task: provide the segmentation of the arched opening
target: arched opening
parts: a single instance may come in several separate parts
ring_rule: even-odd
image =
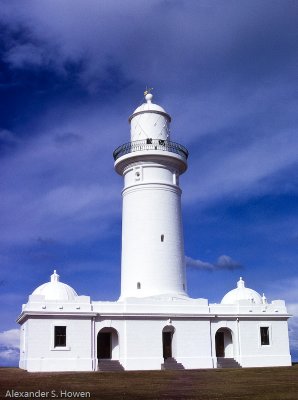
[[[164,361],[165,360],[173,357],[172,350],[172,346],[174,331],[174,327],[169,325],[169,326],[164,327],[162,333],[163,354]]]
[[[116,360],[119,359],[119,349],[118,332],[113,328],[103,328],[98,332],[97,339],[97,358],[100,359],[112,359]]]
[[[233,344],[232,333],[230,329],[226,328],[221,328],[216,332],[215,337],[216,357],[220,358],[232,358],[233,356]]]

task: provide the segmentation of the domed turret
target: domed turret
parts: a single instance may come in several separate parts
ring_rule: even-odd
[[[237,288],[230,291],[224,296],[221,302],[221,304],[236,304],[240,302],[238,301],[244,300],[248,300],[253,304],[262,304],[263,302],[261,295],[252,289],[245,287],[245,283],[242,278],[241,276],[240,279],[237,283]]]
[[[145,96],[146,103],[144,103],[134,111],[132,115],[129,117],[129,121],[131,124],[131,141],[146,140],[154,139],[163,140],[170,140],[169,133],[169,123],[171,122],[171,118],[169,114],[160,106],[151,102],[153,97],[152,93],[147,93]]]
[[[54,273],[51,276],[51,281],[44,284],[38,287],[33,291],[32,295],[39,295],[44,296],[45,300],[62,300],[66,301],[73,300],[77,296],[78,296],[74,289],[68,285],[59,281],[59,276],[54,269]]]

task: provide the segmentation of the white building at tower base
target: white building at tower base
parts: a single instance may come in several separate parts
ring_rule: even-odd
[[[291,365],[291,358],[289,352],[288,327],[287,321],[289,317],[283,300],[276,300],[269,304],[262,300],[261,296],[247,288],[238,287],[226,295],[221,304],[209,304],[206,299],[188,299],[168,296],[147,298],[132,298],[116,302],[92,302],[88,296],[77,296],[74,291],[64,290],[64,283],[54,281],[52,276],[53,282],[46,283],[41,290],[37,289],[29,298],[29,302],[24,306],[18,321],[21,325],[21,340],[20,367],[29,371],[96,371],[101,360],[117,360],[125,370],[160,370],[165,362],[165,357],[173,358],[186,369],[215,368],[226,359],[234,359],[243,367],[286,366]],[[55,344],[55,327],[66,327],[66,340],[59,345]],[[226,296],[231,296],[230,304],[225,303]],[[51,298],[52,291],[56,294],[56,298]],[[61,290],[55,288],[61,285]]]
[[[187,150],[182,146],[169,140],[170,116],[159,106],[151,102],[153,95],[147,94],[145,103],[130,116],[131,130],[131,141],[115,150],[114,154],[116,171],[124,177],[123,202],[121,278],[121,296],[116,302],[93,301],[87,296],[80,296],[69,286],[61,282],[55,270],[50,281],[34,289],[17,320],[21,327],[19,367],[31,371],[75,371],[188,369],[227,367],[252,367],[291,366],[288,331],[288,313],[283,300],[275,300],[270,303],[255,291],[246,287],[241,277],[236,288],[226,294],[219,304],[209,304],[208,299],[192,299],[187,294],[181,212],[179,176],[187,170]]]

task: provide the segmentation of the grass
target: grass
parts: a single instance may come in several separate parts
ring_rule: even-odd
[[[251,400],[298,400],[298,366],[291,367],[232,369],[193,370],[179,371],[117,372],[109,373],[93,372],[37,373],[31,373],[15,368],[0,368],[0,400],[14,397],[5,397],[8,389],[20,392],[38,391],[49,392],[46,397],[30,397],[34,398],[54,398],[58,399],[74,398],[74,396],[62,392],[90,392],[90,399],[108,399],[112,400],[133,399],[189,399],[212,400],[232,399]]]

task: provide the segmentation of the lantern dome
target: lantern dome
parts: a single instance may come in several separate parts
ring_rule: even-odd
[[[131,141],[133,142],[143,140],[169,140],[169,125],[171,121],[170,115],[160,106],[151,102],[153,97],[152,93],[147,93],[145,96],[146,103],[144,103],[137,108],[129,118],[129,121],[131,125]]]

